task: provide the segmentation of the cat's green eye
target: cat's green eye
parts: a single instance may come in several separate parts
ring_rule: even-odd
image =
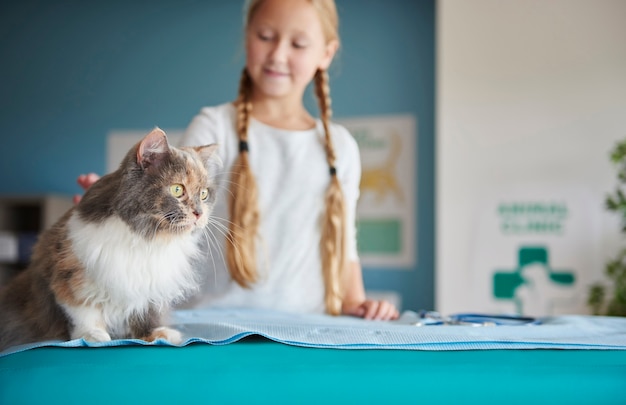
[[[209,194],[209,190],[208,189],[204,189],[202,190],[200,195],[202,200],[206,200],[208,198]]]
[[[184,186],[180,184],[174,184],[170,186],[170,192],[174,197],[178,198],[183,196],[185,192]]]

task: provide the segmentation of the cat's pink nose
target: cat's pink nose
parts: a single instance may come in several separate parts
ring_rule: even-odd
[[[202,214],[203,213],[199,210],[193,210],[193,213],[197,220]]]

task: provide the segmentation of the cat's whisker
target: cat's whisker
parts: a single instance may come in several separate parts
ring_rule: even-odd
[[[226,239],[230,242],[233,243],[235,243],[234,242],[230,233],[228,229],[223,224],[219,224],[219,225],[220,226],[215,226],[216,230]],[[218,225],[218,224],[212,223],[212,225]]]
[[[232,234],[237,232],[231,230],[225,225],[219,221],[213,219],[209,222],[215,226],[216,230],[221,233],[224,237],[234,248],[236,253],[239,257],[243,257],[238,245],[235,241]],[[225,258],[223,254],[219,248],[218,250],[220,254],[225,263]]]
[[[233,173],[235,173],[231,171],[229,172],[224,172],[220,180],[220,183],[226,186],[228,186],[223,188],[231,197],[233,196],[233,192],[231,190],[233,186],[233,185],[237,185],[231,179]]]
[[[229,229],[229,228],[222,224],[218,224],[220,225],[216,227],[225,238],[225,239],[236,247],[237,247],[237,244],[236,244],[233,236],[237,236],[237,232],[233,230]]]
[[[154,231],[156,235],[163,224],[167,224],[171,229],[172,222],[172,218],[176,217],[176,212],[172,211],[170,211],[160,216],[156,222]]]
[[[219,221],[211,219],[209,223],[222,230],[228,233],[229,227],[227,224],[231,224],[233,223],[229,221],[225,221],[228,223],[226,224],[221,221]]]
[[[211,219],[220,221],[220,225],[224,226],[224,229],[229,229],[229,227],[224,224],[226,224],[239,228],[241,228],[241,226],[229,220],[224,218],[215,217]]]
[[[219,232],[225,240],[229,241],[229,242],[234,244],[232,237],[228,232],[223,229],[218,228],[220,227],[215,227],[215,231]],[[217,236],[216,234],[209,230],[209,231],[214,238],[217,247],[221,246],[218,241]],[[224,259],[223,253],[221,249],[217,249],[220,255]]]
[[[208,251],[213,265],[213,271],[214,281],[213,279],[214,284],[217,284],[217,276],[215,258],[213,253],[213,249],[211,247],[211,242],[214,242],[216,247],[219,247],[220,245],[216,235],[215,235],[208,226],[203,229],[203,233],[207,241],[207,246],[209,247]],[[218,248],[217,251],[223,262],[226,267],[226,262],[221,249]]]
[[[215,225],[216,230],[221,233],[228,242],[233,246],[235,250],[235,254],[242,258],[243,256],[240,249],[238,245],[235,241],[231,233],[237,233],[230,230],[223,224],[217,221],[213,221],[211,224]],[[226,264],[225,259],[223,253],[219,248],[218,251]]]

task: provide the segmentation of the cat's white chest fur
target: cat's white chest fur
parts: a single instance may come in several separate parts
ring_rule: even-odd
[[[127,320],[130,315],[143,313],[152,305],[160,309],[178,300],[182,299],[190,292],[197,288],[191,261],[198,252],[197,237],[191,234],[163,237],[147,240],[133,232],[128,225],[115,215],[97,224],[84,222],[75,211],[68,222],[68,230],[74,253],[85,268],[86,284],[81,291],[81,298],[89,307],[98,309],[107,328],[116,334],[123,334],[128,330]]]

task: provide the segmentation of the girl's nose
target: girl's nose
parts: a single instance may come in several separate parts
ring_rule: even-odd
[[[272,49],[270,53],[270,57],[273,62],[281,62],[286,61],[288,53],[288,44],[284,41],[279,40],[275,42]]]

